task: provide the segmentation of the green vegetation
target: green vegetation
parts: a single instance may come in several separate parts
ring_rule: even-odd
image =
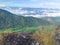
[[[56,37],[54,37],[56,28],[56,26],[52,25],[48,26],[44,26],[34,27],[27,27],[20,29],[22,28],[12,28],[4,29],[0,29],[0,44],[1,42],[2,41],[4,36],[9,34],[10,33],[14,34],[12,33],[14,32],[19,32],[28,31],[33,33],[33,38],[37,39],[40,43],[41,42],[42,45],[54,45],[55,44],[54,40],[55,42],[54,38]]]
[[[60,25],[60,20],[59,22],[60,18],[60,17],[45,17],[41,19],[48,20],[55,25]]]
[[[25,17],[16,15],[4,10],[0,9],[0,28],[17,28],[30,27],[35,27],[43,25],[51,25],[51,23],[45,20],[39,18],[29,17]]]
[[[33,36],[34,38],[37,39],[38,41],[42,42],[43,45],[54,45],[54,35],[55,35],[56,26],[54,25],[53,24],[56,24],[58,20],[54,20],[56,18],[52,19],[53,22],[51,22],[51,20],[49,21],[46,20],[47,18],[43,18],[42,20],[41,18],[34,18],[34,17],[23,17],[23,16],[20,16],[13,14],[9,12],[1,9],[0,9],[0,44],[3,38],[5,35],[8,35],[8,33],[13,33],[13,32],[24,32],[24,31],[29,31],[29,32],[32,32],[34,35]],[[59,22],[58,25],[60,24]],[[54,23],[52,24],[52,23]],[[35,37],[34,36],[35,36]]]
[[[50,31],[55,30],[56,26],[51,25],[49,26],[42,26],[34,27],[30,27],[18,28],[7,28],[3,29],[5,28],[1,29],[0,28],[0,33],[1,33],[8,32],[6,33],[11,32],[19,32],[28,31],[34,33],[36,32],[34,31],[38,31],[43,29],[44,30]]]

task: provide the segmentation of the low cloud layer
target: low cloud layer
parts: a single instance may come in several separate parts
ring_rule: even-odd
[[[0,3],[0,7],[5,7],[7,5],[1,4]]]

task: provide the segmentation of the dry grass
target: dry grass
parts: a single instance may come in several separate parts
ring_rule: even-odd
[[[34,38],[40,42],[41,44],[42,45],[54,45],[55,43],[54,42],[55,40],[54,39],[55,31],[42,30],[38,31],[33,35],[33,39]]]
[[[39,30],[41,31],[37,31],[33,36],[33,38],[39,41],[41,45],[54,45],[54,40],[55,42],[54,37],[55,33],[54,32],[56,31],[51,31],[43,30]],[[4,34],[6,33],[2,34],[0,34],[0,45],[2,45],[3,42],[2,41],[4,36],[7,35],[8,35],[8,33]]]
[[[37,30],[35,34],[33,34],[33,38],[39,41],[41,45],[54,45],[55,43],[54,37],[55,39],[54,35],[55,37],[55,28],[53,27],[46,27],[48,28],[40,29],[38,31]],[[8,34],[13,32],[6,33],[6,30],[4,33],[0,33],[0,45],[2,45],[3,42],[2,41],[4,36],[8,35]],[[49,29],[50,28],[52,29]]]

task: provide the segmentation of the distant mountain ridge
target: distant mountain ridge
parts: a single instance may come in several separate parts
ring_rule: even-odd
[[[21,27],[19,28],[26,27],[33,27],[43,25],[49,25],[52,24],[48,21],[38,18],[30,17],[26,17],[13,14],[5,10],[0,9],[0,28],[14,28]]]
[[[21,7],[0,7],[0,8],[8,11],[14,14],[23,16],[28,17],[30,16],[39,18],[43,17],[47,17],[45,16],[50,17],[55,17],[60,16],[60,9],[55,8],[57,9],[49,8],[33,8],[23,7],[25,8]]]
[[[40,18],[46,20],[54,24],[55,25],[60,25],[60,17],[59,16],[57,17],[48,17]]]

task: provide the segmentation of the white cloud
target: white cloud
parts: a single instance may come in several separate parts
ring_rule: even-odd
[[[52,2],[46,2],[48,3],[44,2],[46,3],[40,3],[40,5],[54,5],[58,3]]]
[[[40,5],[40,7],[51,8],[59,8],[60,7],[60,3],[54,2],[46,2],[42,3],[37,3],[38,8]]]
[[[1,4],[0,3],[0,7],[5,7],[7,5]]]

